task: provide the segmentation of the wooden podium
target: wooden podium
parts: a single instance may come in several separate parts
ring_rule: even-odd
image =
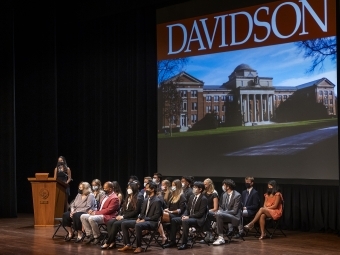
[[[36,173],[34,178],[27,178],[31,183],[32,188],[32,192],[34,211],[34,227],[43,226],[54,226],[55,223],[54,218],[61,218],[64,212],[64,205],[66,197],[66,191],[67,185],[64,183],[54,178],[48,178],[48,173]]]

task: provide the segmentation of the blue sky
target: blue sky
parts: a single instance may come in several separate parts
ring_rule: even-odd
[[[303,59],[303,53],[301,53],[294,43],[289,43],[285,44],[281,44],[235,51],[190,57],[188,63],[184,69],[188,73],[193,76],[202,81],[207,85],[221,85],[228,80],[228,77],[239,64],[247,64],[258,72],[259,77],[273,77],[273,86],[294,86],[309,82],[324,77],[328,78],[332,82],[337,85],[336,63],[332,62],[328,59],[324,62],[324,66],[322,70],[317,69],[312,73],[306,73],[311,64],[311,59]]]

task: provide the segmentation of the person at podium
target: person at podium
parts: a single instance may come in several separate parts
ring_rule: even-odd
[[[65,191],[66,195],[65,203],[64,207],[64,211],[67,211],[68,207],[68,198],[70,195],[70,189],[69,184],[72,180],[71,175],[71,171],[67,164],[65,157],[61,156],[59,156],[57,163],[57,165],[54,170],[54,178],[61,181],[62,182],[64,182],[67,186]]]
[[[82,228],[82,224],[80,218],[81,215],[91,210],[97,210],[96,205],[96,201],[94,196],[92,192],[90,184],[87,182],[80,182],[78,189],[78,193],[75,199],[71,202],[70,207],[70,211],[66,211],[63,215],[63,226],[68,230],[68,235],[65,241],[70,241],[73,237],[73,233],[71,225],[73,221],[73,227],[76,232],[77,230],[77,238],[75,242],[77,243],[81,241],[83,236]]]

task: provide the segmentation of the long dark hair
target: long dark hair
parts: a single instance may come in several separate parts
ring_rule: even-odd
[[[133,210],[135,210],[137,205],[137,200],[138,192],[139,192],[137,184],[133,182],[129,182],[127,188],[129,187],[131,188],[133,193],[132,194],[130,202],[131,205]],[[129,196],[127,192],[126,194],[126,199],[125,199],[122,207],[122,211],[123,213],[126,209],[126,208],[130,194]]]
[[[116,181],[112,181],[113,189],[114,193],[118,194],[116,195],[121,194],[122,196],[122,201],[124,200],[124,196],[122,192],[121,188],[118,182]]]
[[[271,192],[267,191],[267,194],[270,195],[270,194],[275,195],[278,191],[279,193],[280,189],[278,185],[275,180],[270,180],[268,183],[268,185],[271,185],[273,187]]]

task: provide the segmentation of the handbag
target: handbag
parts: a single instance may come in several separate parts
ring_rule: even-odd
[[[170,216],[168,212],[164,212],[163,210],[162,222],[165,223],[169,223],[170,221]]]

